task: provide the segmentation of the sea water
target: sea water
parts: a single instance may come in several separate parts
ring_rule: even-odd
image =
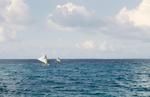
[[[37,60],[0,60],[0,97],[150,97],[150,60],[141,60],[143,59],[137,60],[121,60],[117,59],[113,60],[109,59],[110,60],[95,60],[91,59],[85,60],[69,60],[65,59],[60,63],[55,62],[55,60],[49,60],[49,66],[46,66]]]

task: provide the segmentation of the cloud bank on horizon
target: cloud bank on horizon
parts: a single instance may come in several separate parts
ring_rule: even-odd
[[[16,47],[10,50],[7,45],[3,45],[2,44],[3,48],[7,48],[8,54],[12,54],[12,51],[18,54],[17,58],[21,56],[16,52],[17,50],[16,48],[22,49],[27,53],[20,53],[23,54],[29,54],[31,50],[33,55],[26,55],[23,57],[32,57],[38,55],[37,53],[41,52],[45,52],[49,54],[53,57],[60,56],[64,58],[70,58],[68,57],[75,58],[150,58],[150,54],[149,51],[150,47],[149,43],[150,39],[150,18],[149,20],[150,14],[150,0],[141,0],[135,7],[129,8],[125,5],[120,8],[119,11],[114,14],[107,16],[109,15],[100,16],[100,14],[105,14],[104,12],[100,12],[96,9],[91,6],[83,5],[87,2],[75,2],[64,2],[59,4],[59,2],[56,3],[54,8],[51,8],[51,11],[41,18],[37,20],[39,20],[41,24],[36,23],[32,29],[39,29],[39,32],[36,32],[36,37],[31,38],[31,43],[28,43],[30,39],[19,40],[22,42],[12,43],[10,41],[10,45],[14,44]],[[7,40],[11,40],[17,38],[18,31],[22,33],[25,37],[29,36],[23,32],[24,28],[28,28],[27,22],[32,15],[32,19],[36,18],[34,11],[31,7],[31,3],[27,2],[27,0],[0,0],[0,13],[1,11],[0,20],[0,42],[3,43]],[[28,35],[34,36],[36,30],[28,30],[28,32],[32,32]],[[42,48],[38,43],[42,44]],[[30,46],[30,51],[27,47]],[[33,12],[31,15],[29,11]],[[38,38],[42,36],[44,38]],[[38,50],[35,48],[41,48]],[[101,7],[96,6],[100,9]],[[45,29],[47,29],[45,33]],[[100,2],[103,3],[103,1]],[[41,26],[41,28],[38,27]]]

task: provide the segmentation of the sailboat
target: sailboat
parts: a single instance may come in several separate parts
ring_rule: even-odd
[[[61,59],[59,57],[55,60],[59,63],[61,62]]]
[[[47,65],[49,65],[48,62],[47,56],[45,55],[44,55],[39,58],[38,59],[38,60]]]

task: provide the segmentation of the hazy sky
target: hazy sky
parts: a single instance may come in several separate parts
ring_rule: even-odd
[[[150,58],[150,0],[0,0],[0,58],[36,58],[40,56],[45,53],[50,58],[54,58],[58,57],[65,58]]]

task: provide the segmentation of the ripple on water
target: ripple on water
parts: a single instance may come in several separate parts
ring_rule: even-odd
[[[6,61],[0,61],[0,97],[150,97],[150,60],[62,60],[63,63],[58,65],[53,61],[51,61],[51,65],[47,67],[43,66],[35,60],[10,60]]]

